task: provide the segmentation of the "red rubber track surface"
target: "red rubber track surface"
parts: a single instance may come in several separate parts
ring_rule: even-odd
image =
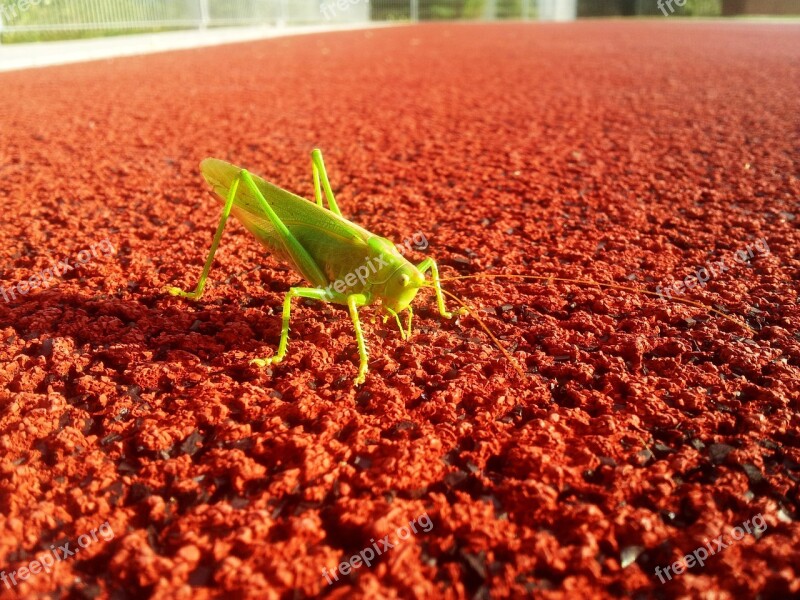
[[[675,18],[640,22],[582,22],[567,25],[443,24],[310,36],[0,74],[0,186],[5,216],[0,227],[3,290],[108,239],[116,252],[100,252],[43,288],[0,301],[0,447],[0,567],[8,574],[67,541],[80,552],[10,588],[0,583],[0,598],[52,593],[71,598],[342,597],[653,597],[785,597],[798,589],[800,438],[800,313],[798,309],[800,29],[794,25],[680,22]],[[220,212],[197,168],[205,156],[227,159],[303,196],[312,197],[309,151],[321,147],[340,207],[351,220],[399,243],[421,231],[430,247],[409,257],[435,256],[444,275],[508,272],[596,280],[655,290],[722,259],[727,267],[683,296],[732,314],[753,330],[696,307],[634,293],[554,282],[462,281],[444,287],[470,302],[528,375],[524,381],[471,317],[440,319],[428,289],[417,296],[414,335],[405,343],[374,307],[362,311],[371,365],[366,385],[353,389],[357,360],[351,322],[342,307],[296,300],[288,358],[278,366],[258,370],[249,360],[271,355],[279,338],[282,297],[301,278],[269,256],[237,222],[226,230],[205,296],[196,303],[165,295],[165,285],[195,285]],[[321,572],[338,564],[425,513],[432,523],[329,587]],[[662,584],[655,573],[722,534],[730,546]],[[730,541],[731,528],[762,518],[767,530]],[[79,549],[78,539],[107,521],[114,534]]]

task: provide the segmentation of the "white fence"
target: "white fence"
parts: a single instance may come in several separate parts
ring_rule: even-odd
[[[115,30],[198,28],[211,26],[300,23],[320,22],[325,19],[321,11],[322,2],[318,0],[226,0],[0,0],[0,17],[3,32],[24,31],[69,31],[98,29]],[[367,20],[367,3],[359,0],[362,6],[355,4],[340,13],[344,20]]]
[[[8,42],[49,37],[80,37],[105,33],[184,29],[200,29],[210,27],[248,25],[274,26],[400,20],[473,19],[531,19],[538,18],[565,20],[575,18],[577,0],[0,0],[0,34],[5,34]]]

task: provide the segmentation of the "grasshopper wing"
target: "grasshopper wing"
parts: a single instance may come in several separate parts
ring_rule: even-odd
[[[373,234],[353,223],[305,199],[251,174],[253,180],[266,201],[315,262],[319,269],[310,268],[302,257],[292,255],[279,232],[261,207],[252,190],[243,185],[239,186],[232,210],[235,217],[272,253],[291,265],[309,281],[318,286],[324,286],[336,279],[341,272],[351,268],[350,262],[360,264],[367,249],[367,241]],[[224,161],[210,158],[201,162],[201,172],[219,198],[224,202],[229,188],[242,169]],[[321,269],[327,280],[321,280],[319,275]],[[345,259],[352,256],[353,261]]]

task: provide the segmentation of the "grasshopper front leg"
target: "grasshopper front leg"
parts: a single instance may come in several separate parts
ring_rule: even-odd
[[[404,329],[398,313],[387,307],[383,307],[387,314],[384,318],[384,324],[388,319],[391,315],[395,320],[397,324],[401,337],[405,341],[410,337],[411,333],[411,318],[413,313],[410,305],[407,309],[409,313],[408,328],[408,332]]]
[[[446,310],[443,292],[441,288],[439,273],[436,263],[432,258],[428,257],[421,262],[417,267],[418,271],[424,275],[430,269],[432,276],[432,285],[424,287],[433,287],[436,296],[438,309],[441,315],[445,318],[452,318],[453,314]],[[413,309],[409,304],[405,309],[408,313],[408,318],[405,330],[399,316],[395,311],[387,307],[383,307],[385,311],[396,320],[402,339],[405,340],[410,339],[412,331]],[[463,309],[459,309],[458,314],[462,315],[466,314]],[[384,322],[386,322],[387,316]]]
[[[358,315],[358,308],[368,303],[367,297],[362,294],[343,295],[323,289],[295,287],[290,289],[285,298],[282,313],[282,324],[281,335],[277,351],[272,357],[261,359],[253,359],[250,363],[261,367],[280,363],[284,359],[287,350],[292,299],[296,297],[306,298],[347,305],[349,309],[352,322],[354,326],[360,362],[357,376],[354,381],[354,386],[364,383],[368,367],[368,358],[363,333]]]
[[[423,260],[416,268],[424,275],[429,269],[431,272],[432,281],[437,301],[438,310],[442,316],[448,319],[452,318],[453,314],[446,310],[443,294],[441,288],[438,268],[435,262],[432,258],[428,257]],[[409,333],[411,326],[411,316],[409,316]]]

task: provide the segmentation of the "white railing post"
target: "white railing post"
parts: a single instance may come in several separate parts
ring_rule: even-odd
[[[209,0],[199,0],[200,16],[200,29],[205,29],[208,27],[210,20],[209,4]]]
[[[6,27],[5,26],[4,19],[6,6],[0,1],[0,44],[2,44],[2,39],[3,33]]]
[[[280,9],[279,16],[277,24],[279,27],[283,27],[287,25],[289,18],[289,11],[288,0],[280,0]]]
[[[417,22],[419,19],[419,0],[410,0],[410,20],[413,22]]]
[[[495,0],[487,0],[484,10],[484,20],[496,20],[497,16],[497,8]]]
[[[539,5],[539,20],[548,21],[574,21],[577,17],[577,0],[540,0]]]

